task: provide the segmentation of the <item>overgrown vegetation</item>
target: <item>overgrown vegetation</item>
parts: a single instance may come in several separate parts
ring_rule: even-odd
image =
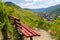
[[[29,27],[31,27],[31,28],[41,28],[41,29],[45,29],[45,30],[49,31],[54,38],[56,38],[56,40],[60,40],[60,18],[56,18],[56,20],[54,20],[53,22],[49,22],[47,20],[44,20],[41,16],[34,12],[31,12],[31,11],[27,11],[21,8],[20,9],[17,9],[16,7],[13,6],[13,7],[12,6],[8,6],[1,2],[0,2],[0,30],[2,30],[3,28],[5,26],[8,32],[10,33],[10,40],[15,40],[15,31],[14,31],[14,28],[12,28],[11,22],[9,21],[9,19],[8,19],[8,15],[11,15],[14,16],[20,19],[21,22],[25,23],[26,25],[28,25]],[[5,25],[6,25],[6,26]]]

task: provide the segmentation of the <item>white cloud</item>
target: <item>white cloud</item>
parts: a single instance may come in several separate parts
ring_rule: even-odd
[[[33,3],[22,3],[21,2],[20,7],[25,8],[33,8]],[[18,5],[19,5],[19,4],[18,3]]]
[[[32,0],[35,1],[44,1],[42,0]]]
[[[27,1],[33,1],[31,0],[24,0]]]
[[[60,0],[55,0],[56,2],[60,1]]]
[[[27,1],[44,1],[42,0],[24,0]]]
[[[23,0],[26,1],[30,1],[34,2],[43,1],[49,1],[47,0]]]
[[[9,1],[9,0],[5,0],[5,1]],[[4,1],[4,0],[3,0]]]

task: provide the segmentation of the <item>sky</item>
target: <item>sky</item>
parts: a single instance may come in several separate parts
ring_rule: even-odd
[[[40,8],[46,8],[52,6],[59,4],[60,4],[60,0],[3,0],[4,2],[9,1],[10,1],[18,5],[23,8],[35,9]]]

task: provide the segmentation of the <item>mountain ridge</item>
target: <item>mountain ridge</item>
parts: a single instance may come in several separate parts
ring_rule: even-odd
[[[41,13],[52,12],[54,8],[55,9],[58,9],[56,10],[60,9],[60,4],[57,5],[46,8],[42,8],[34,9],[25,9],[27,10],[31,10],[38,13],[43,12]]]

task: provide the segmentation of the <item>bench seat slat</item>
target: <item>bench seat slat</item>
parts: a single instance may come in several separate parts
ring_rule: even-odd
[[[19,30],[25,30],[23,31],[27,34],[24,35],[28,34],[26,35],[33,36],[30,32],[23,27],[21,25],[20,27],[18,23],[17,26],[18,26],[22,29]],[[24,33],[23,32],[23,34],[24,34]]]
[[[38,35],[32,31],[34,30],[32,30],[24,25],[25,24],[20,25],[22,26],[31,33],[35,36]]]
[[[24,30],[20,29],[19,29],[26,37],[30,37],[29,36]]]
[[[34,30],[29,29],[31,28],[25,27],[27,26],[17,21],[16,22],[16,23],[23,27],[35,36],[38,35],[34,32],[32,31]]]
[[[37,36],[38,35],[39,37],[39,34],[35,31],[25,25],[26,24],[21,23],[21,25],[27,29],[28,31],[29,29],[29,33],[30,31],[33,35]]]

